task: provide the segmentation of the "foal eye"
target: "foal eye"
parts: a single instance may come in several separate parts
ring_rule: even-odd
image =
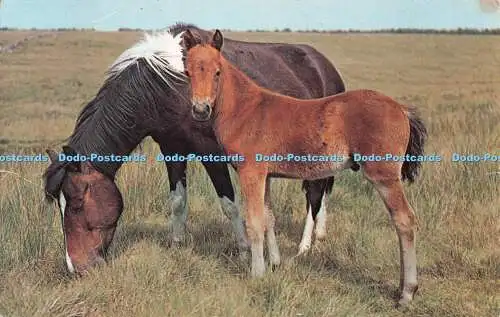
[[[215,76],[217,77],[220,76],[220,72],[221,74],[220,70],[218,70],[215,72]]]

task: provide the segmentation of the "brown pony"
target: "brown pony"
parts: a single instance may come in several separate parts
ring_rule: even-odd
[[[413,181],[421,164],[412,160],[354,161],[355,154],[364,156],[377,155],[385,158],[387,153],[397,157],[422,155],[426,133],[425,127],[413,109],[400,104],[389,97],[371,90],[355,90],[320,99],[302,100],[282,95],[260,87],[253,81],[224,58],[220,52],[223,42],[223,35],[217,29],[209,44],[199,45],[188,30],[184,35],[184,41],[187,51],[185,66],[186,75],[190,77],[192,96],[192,116],[199,121],[212,120],[213,128],[218,140],[228,154],[241,154],[246,160],[234,164],[240,180],[242,194],[245,201],[247,232],[251,247],[252,262],[251,275],[255,277],[262,276],[266,272],[263,252],[264,236],[267,229],[267,242],[271,265],[279,264],[280,257],[274,231],[274,215],[267,207],[268,177],[273,176],[313,180],[331,176],[339,170],[350,168],[357,170],[361,167],[363,174],[374,186],[382,198],[394,222],[399,240],[401,269],[400,282],[401,297],[398,304],[405,304],[411,301],[418,287],[417,280],[415,237],[417,219],[404,194],[402,180],[408,179]],[[304,156],[310,154],[328,156],[335,154],[346,159],[324,161],[315,163],[291,160],[275,161],[256,161],[256,155],[288,154]]]

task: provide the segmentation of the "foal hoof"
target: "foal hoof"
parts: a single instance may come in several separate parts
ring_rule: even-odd
[[[409,305],[412,301],[418,289],[418,285],[415,286],[410,289],[412,290],[403,290],[403,291],[397,304],[396,303],[396,308],[404,308],[409,306]]]
[[[327,235],[325,230],[319,230],[315,231],[315,239],[316,241],[320,241],[325,240]]]
[[[299,251],[298,252],[294,257],[298,257],[302,256],[306,254],[310,251],[311,247],[310,245],[302,245],[302,243],[299,247]]]
[[[252,268],[250,273],[250,277],[253,279],[263,278],[262,277],[264,276],[265,272],[265,267],[261,267],[263,268]]]
[[[401,297],[397,303],[396,302],[395,308],[398,309],[404,309],[408,307],[412,300],[412,299]]]

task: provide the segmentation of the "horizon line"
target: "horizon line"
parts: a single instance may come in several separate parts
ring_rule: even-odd
[[[383,32],[406,31],[442,31],[446,32],[473,31],[493,31],[500,30],[500,27],[489,28],[469,27],[441,28],[406,27],[378,28],[315,28],[305,29],[281,28],[275,27],[277,28],[257,28],[251,29],[229,28],[207,28],[207,30],[214,30],[218,29],[222,31],[231,32],[282,32],[286,33],[297,32],[327,33],[340,32]],[[123,27],[108,29],[89,27],[79,28],[81,27],[62,27],[42,28],[34,27],[24,28],[4,26],[0,26],[0,31],[39,31],[46,31],[69,30],[106,32],[133,31],[152,31],[165,30],[169,28],[169,26],[162,28],[143,28]]]

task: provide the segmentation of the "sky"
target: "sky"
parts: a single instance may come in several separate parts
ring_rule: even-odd
[[[141,0],[137,1],[123,0],[0,0],[0,27],[27,28],[94,28],[100,30],[115,30],[121,27],[151,29],[161,29],[179,21],[192,23],[204,28],[236,29],[234,30],[290,28],[295,29],[350,29],[417,28],[500,28],[500,9],[491,5],[489,12],[481,8],[480,2],[500,3],[500,0],[317,0]]]

